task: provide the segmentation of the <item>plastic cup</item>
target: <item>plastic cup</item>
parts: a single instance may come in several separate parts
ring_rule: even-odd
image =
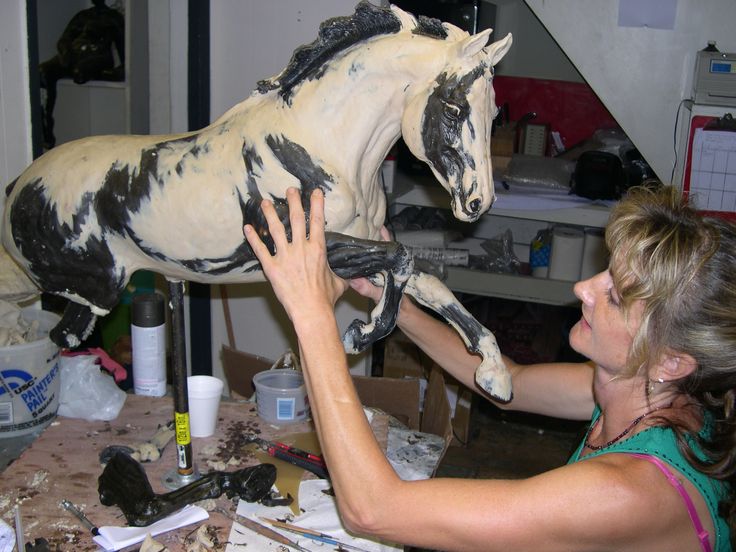
[[[223,381],[215,377],[202,375],[187,377],[190,426],[190,433],[192,437],[207,437],[213,435],[215,430],[221,397],[224,386]]]

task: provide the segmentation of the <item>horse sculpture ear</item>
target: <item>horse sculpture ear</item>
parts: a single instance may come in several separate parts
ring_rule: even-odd
[[[504,38],[491,44],[488,49],[488,55],[491,66],[495,66],[505,55],[511,47],[513,41],[511,33],[508,33]]]
[[[478,33],[465,38],[459,45],[459,53],[460,57],[468,58],[474,56],[484,48],[493,29],[486,29]]]

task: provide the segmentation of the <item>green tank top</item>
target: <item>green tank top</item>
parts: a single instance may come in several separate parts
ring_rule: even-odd
[[[697,488],[707,504],[716,532],[713,548],[714,552],[728,552],[732,550],[730,543],[730,528],[724,519],[718,515],[718,502],[725,497],[727,492],[727,484],[721,481],[713,479],[693,468],[679,451],[674,433],[670,428],[650,427],[624,440],[613,444],[599,451],[594,451],[581,458],[581,454],[584,446],[584,438],[569,460],[568,464],[609,453],[634,453],[651,455],[663,461],[683,475]],[[601,413],[600,409],[596,406],[590,427],[594,425]]]

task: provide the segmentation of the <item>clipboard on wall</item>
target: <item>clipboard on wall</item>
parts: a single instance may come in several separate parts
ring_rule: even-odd
[[[736,220],[736,121],[728,112],[722,117],[698,116],[692,117],[688,146],[688,152],[683,183],[683,194],[696,209],[706,215],[723,217]]]

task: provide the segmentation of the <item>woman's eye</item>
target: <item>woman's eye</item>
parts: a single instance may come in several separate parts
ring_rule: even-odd
[[[614,289],[615,288],[611,287],[607,290],[607,295],[608,303],[613,306],[618,307],[620,306],[619,300],[615,294]]]

